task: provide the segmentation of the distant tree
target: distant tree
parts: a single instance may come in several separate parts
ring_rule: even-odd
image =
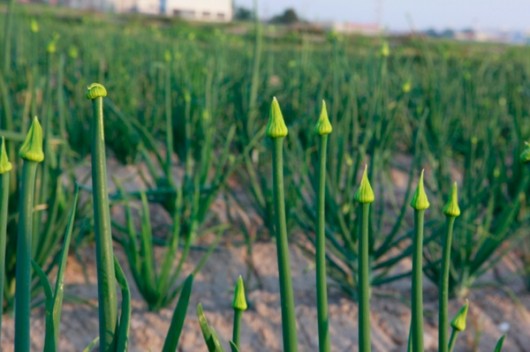
[[[298,16],[296,12],[293,8],[287,8],[282,14],[274,16],[270,21],[271,23],[284,24],[292,24],[300,22],[300,18]]]
[[[430,37],[439,37],[439,36],[438,32],[434,29],[432,28],[427,29],[424,33],[426,35]]]
[[[235,12],[235,18],[236,20],[245,21],[249,21],[254,19],[255,17],[253,11],[247,8],[243,7],[236,7]]]
[[[447,38],[450,39],[454,38],[455,34],[454,30],[450,29],[445,29],[441,34],[440,36],[443,38]]]

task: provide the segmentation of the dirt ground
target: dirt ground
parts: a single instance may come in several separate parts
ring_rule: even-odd
[[[201,302],[211,324],[217,331],[227,351],[232,328],[232,287],[240,273],[245,278],[249,310],[244,313],[241,335],[242,351],[281,351],[282,343],[280,305],[275,242],[254,243],[252,258],[256,271],[249,271],[245,247],[233,243],[241,243],[241,233],[228,233],[195,280],[186,322],[180,342],[179,351],[194,352],[206,350],[196,316],[196,305]],[[526,290],[520,276],[516,274],[514,260],[508,256],[495,271],[488,274],[480,283],[482,287],[473,290],[468,297],[470,301],[467,329],[459,338],[455,351],[492,351],[496,341],[503,333],[507,333],[504,352],[530,351],[530,294]],[[83,247],[77,257],[70,255],[65,278],[66,292],[62,317],[60,351],[80,351],[98,335],[97,288],[95,266],[95,249],[93,245]],[[410,280],[406,279],[373,290],[371,319],[373,350],[381,352],[405,351],[410,319]],[[293,244],[290,249],[300,351],[318,351],[315,279],[314,264]],[[149,312],[136,289],[130,273],[129,282],[132,290],[133,304],[130,338],[130,351],[160,351],[170,322],[173,306],[158,313]],[[332,352],[357,351],[357,305],[340,292],[334,283],[329,281],[329,305]],[[425,346],[427,351],[435,351],[437,344],[437,288],[424,278],[425,304]],[[44,331],[43,309],[33,309],[32,325],[32,351],[42,351]],[[140,182],[134,169],[120,166],[110,160],[111,174],[116,177],[128,177],[125,187],[136,188]],[[13,351],[14,326],[12,316],[4,316],[1,346],[1,351]],[[202,250],[192,250],[189,262],[185,265],[185,274],[189,273],[202,255]],[[456,312],[464,301],[452,300],[450,304],[450,316]],[[114,247],[125,271],[129,269],[119,246]],[[78,179],[85,179],[89,171],[89,167],[79,168]],[[487,284],[503,279],[505,290]],[[224,214],[223,204],[216,202],[213,212]],[[245,223],[254,222],[254,218],[242,218]]]
[[[505,345],[505,352],[530,351],[530,296],[516,277],[508,277],[508,262],[502,265],[502,275],[512,281],[514,298],[498,290],[487,288],[475,289],[469,297],[470,305],[468,328],[460,337],[456,351],[492,351],[497,338],[506,330],[508,335]],[[227,342],[231,336],[232,314],[231,304],[233,283],[239,274],[246,275],[248,271],[244,259],[247,252],[243,249],[225,245],[218,248],[195,280],[188,315],[178,351],[206,351],[195,314],[197,303],[202,302],[209,321],[215,327],[228,350]],[[276,260],[276,249],[274,243],[259,243],[254,246],[253,258],[256,265],[256,276],[251,276],[247,284],[249,309],[244,315],[241,335],[242,351],[281,351],[281,323],[278,280]],[[66,292],[68,297],[77,296],[88,301],[84,304],[66,301],[63,310],[60,347],[60,351],[81,351],[98,334],[97,287],[95,277],[94,248],[86,248],[82,254],[82,263],[70,256],[66,278]],[[410,314],[407,304],[411,291],[406,280],[380,290],[375,289],[372,304],[372,334],[374,351],[405,351],[406,347]],[[315,273],[311,262],[295,247],[291,247],[291,258],[293,273],[300,351],[317,351],[318,345],[315,300]],[[133,307],[130,346],[130,351],[160,351],[173,312],[166,308],[159,313],[148,312],[131,279],[133,294]],[[357,305],[343,295],[330,282],[330,331],[333,351],[357,351]],[[425,345],[427,350],[436,350],[437,341],[436,288],[425,281]],[[32,350],[41,351],[44,329],[43,310],[35,309],[32,323]],[[13,332],[13,318],[4,316],[2,351],[12,351]],[[456,312],[461,302],[452,301],[450,305],[451,312]],[[87,269],[89,281],[84,281],[83,267]],[[200,253],[193,253],[193,261],[199,260]]]

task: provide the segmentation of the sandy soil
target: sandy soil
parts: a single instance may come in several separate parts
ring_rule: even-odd
[[[473,291],[469,297],[471,304],[468,328],[459,340],[456,351],[492,351],[496,339],[508,328],[508,338],[505,345],[505,351],[530,351],[530,295],[524,291],[522,284],[516,282],[514,294],[517,300],[498,290],[484,288]],[[238,274],[247,275],[248,271],[245,262],[246,250],[224,244],[215,252],[204,269],[196,278],[184,331],[181,340],[179,351],[206,351],[195,314],[197,303],[202,302],[209,321],[217,330],[225,345],[231,336],[232,313],[231,304],[232,297],[231,288]],[[243,316],[242,341],[242,351],[281,351],[281,322],[275,247],[274,243],[259,243],[254,246],[253,260],[256,264],[256,276],[251,276],[247,282],[249,309]],[[70,256],[66,278],[66,294],[87,300],[86,304],[65,301],[62,320],[60,351],[81,351],[97,334],[97,291],[92,248],[87,248],[81,253],[82,263]],[[407,304],[410,292],[406,280],[374,292],[372,314],[372,331],[374,351],[405,351],[410,313]],[[317,351],[317,336],[314,271],[311,262],[295,246],[291,250],[300,351]],[[160,351],[172,314],[171,309],[164,309],[159,314],[148,311],[131,281],[134,296],[130,346],[130,351]],[[330,327],[333,351],[357,351],[357,305],[338,292],[331,283],[330,304]],[[426,349],[435,350],[437,342],[436,319],[436,289],[426,281],[425,289]],[[32,336],[33,350],[38,351],[42,345],[44,326],[42,309],[35,309],[32,322],[33,330]],[[4,319],[2,351],[12,351],[13,319],[7,315]],[[449,307],[455,313],[461,302],[453,301]],[[88,282],[83,275],[83,267],[88,270]],[[201,254],[193,252],[193,260],[197,261]],[[508,268],[503,265],[505,271],[501,276],[508,277]]]
[[[244,248],[233,243],[241,243],[241,234],[232,232],[225,235],[222,242],[195,280],[187,319],[178,351],[194,352],[206,350],[196,318],[196,304],[202,302],[209,321],[217,330],[227,350],[232,328],[232,286],[240,273],[246,280],[249,309],[244,315],[241,335],[242,351],[281,351],[281,319],[275,243],[261,242],[255,244],[250,259]],[[468,319],[468,328],[459,339],[456,351],[492,351],[498,337],[504,332],[508,334],[504,352],[530,351],[530,296],[515,271],[514,260],[507,258],[497,269],[484,278],[483,287],[473,290],[468,297],[471,303]],[[98,334],[97,289],[93,246],[85,246],[78,255],[69,257],[66,275],[66,297],[63,309],[60,347],[60,351],[81,351]],[[410,317],[410,280],[404,280],[373,290],[371,322],[374,352],[405,351]],[[314,265],[294,244],[290,249],[294,284],[300,351],[318,351]],[[159,313],[149,312],[136,289],[134,282],[129,274],[133,298],[130,351],[159,351],[166,335],[173,309],[164,309]],[[332,351],[357,351],[357,305],[343,294],[330,281],[330,326]],[[425,346],[430,352],[437,349],[437,289],[425,278]],[[42,350],[44,328],[43,309],[34,309],[32,323],[32,351]],[[136,188],[141,181],[132,167],[121,167],[110,160],[111,174],[122,179],[127,178],[124,184],[126,188]],[[14,334],[12,317],[4,316],[1,351],[13,351],[12,344]],[[203,252],[194,249],[184,271],[188,274]],[[241,212],[239,218],[247,226],[260,220],[245,212]],[[221,200],[213,205],[213,211],[223,218],[226,209]],[[503,280],[509,289],[503,290],[484,284]],[[78,179],[84,179],[90,169],[86,165],[77,171]],[[456,312],[463,302],[454,300],[450,304],[451,315]],[[117,254],[124,269],[129,270],[122,252],[116,247]],[[247,264],[249,258],[255,265],[255,271],[250,271]],[[160,222],[169,221],[161,217]]]

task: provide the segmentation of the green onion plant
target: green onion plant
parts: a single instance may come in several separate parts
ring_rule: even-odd
[[[430,204],[424,189],[423,177],[424,173],[422,170],[417,187],[411,202],[411,206],[414,210],[415,216],[415,228],[413,241],[412,272],[412,284],[411,307],[411,334],[410,338],[413,352],[424,350],[423,335],[423,280],[423,256],[424,220],[425,210],[429,208]]]
[[[451,269],[450,264],[450,256],[452,245],[453,231],[455,219],[460,215],[460,210],[457,197],[457,185],[455,181],[452,188],[450,197],[443,209],[443,211],[447,218],[447,227],[445,236],[443,242],[443,252],[441,265],[442,267],[442,272],[441,281],[439,285],[439,301],[438,312],[439,316],[438,325],[438,344],[440,352],[448,352],[448,340],[447,336],[448,322],[448,310],[449,288],[449,273]]]
[[[332,131],[332,127],[329,121],[325,103],[323,100],[322,107],[322,111],[315,127],[315,131],[319,136],[319,153],[318,194],[317,203],[316,234],[316,256],[315,260],[316,264],[317,302],[318,325],[319,347],[319,352],[329,352],[331,347],[329,333],[329,318],[327,292],[326,253],[325,215],[326,165],[328,136]]]
[[[448,351],[453,352],[458,335],[466,329],[466,322],[469,304],[467,300],[466,302],[460,309],[455,316],[451,322],[451,329],[452,327],[451,335],[449,340]]]
[[[355,200],[363,206],[360,209],[361,214],[360,231],[358,232],[359,242],[359,262],[358,266],[359,298],[359,315],[358,319],[359,339],[359,351],[367,352],[371,351],[370,324],[370,290],[369,241],[370,205],[375,200],[375,196],[367,177],[367,166],[365,166],[361,182],[354,196]]]
[[[105,149],[103,103],[103,98],[108,95],[105,87],[97,82],[88,86],[87,98],[93,101],[94,113],[92,128],[92,175],[94,219],[94,227],[96,242],[96,257],[98,280],[99,326],[100,351],[111,351],[115,348],[117,319],[117,303],[116,280],[115,275],[109,202],[108,198],[107,175]]]
[[[0,149],[0,337],[1,339],[2,318],[1,309],[3,306],[3,294],[5,286],[5,265],[6,251],[8,212],[10,173],[13,167],[8,159],[5,142],[5,138],[2,137]]]
[[[43,132],[38,120],[35,116],[26,138],[19,152],[20,157],[24,159],[21,182],[22,182],[20,197],[19,224],[17,238],[16,269],[16,277],[15,320],[15,349],[21,352],[30,351],[30,320],[31,314],[30,310],[31,306],[31,268],[33,226],[35,183],[38,164],[44,160],[44,155],[42,147],[43,143]]]
[[[180,232],[182,228],[181,214],[176,210],[173,216],[173,222],[167,241],[164,245],[164,255],[155,252],[156,240],[155,234],[151,223],[149,206],[146,194],[141,192],[141,207],[140,215],[141,221],[140,230],[136,229],[134,220],[135,216],[126,193],[120,183],[116,181],[121,193],[125,195],[125,226],[116,225],[124,235],[115,237],[125,251],[132,275],[140,293],[147,304],[150,310],[157,311],[171,304],[178,295],[187,281],[181,279],[183,272],[183,266],[189,256],[194,237]],[[193,270],[193,276],[200,270],[218,244],[219,236],[208,248]],[[176,209],[181,209],[183,195],[180,191],[176,200]],[[155,260],[158,256],[162,260]],[[179,251],[182,245],[180,256]]]
[[[272,102],[270,116],[266,131],[267,136],[272,140],[273,158],[273,180],[275,227],[275,234],[277,250],[281,304],[283,341],[284,350],[292,352],[297,352],[297,340],[294,299],[290,266],[287,233],[284,193],[283,166],[283,141],[288,133],[278,101],[274,98]]]

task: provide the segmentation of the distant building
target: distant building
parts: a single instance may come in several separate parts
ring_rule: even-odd
[[[160,0],[165,2],[165,6],[162,6],[163,12],[167,15],[180,17],[186,19],[193,20],[219,22],[227,22],[232,20],[233,16],[233,8],[231,0]]]
[[[493,29],[489,30],[475,30],[467,29],[459,32],[455,32],[454,38],[461,41],[480,42],[504,43],[517,44],[528,44],[529,42],[528,36],[525,32],[516,30],[512,31],[498,30]]]
[[[65,4],[74,8],[89,9],[104,11],[114,11],[118,13],[140,13],[145,14],[174,16],[190,20],[216,22],[228,22],[232,20],[233,16],[233,11],[232,0],[64,0]]]
[[[382,33],[382,28],[377,24],[370,23],[366,24],[355,23],[345,22],[330,22],[323,25],[328,30],[339,33],[346,34],[355,34],[374,35],[378,35]]]

